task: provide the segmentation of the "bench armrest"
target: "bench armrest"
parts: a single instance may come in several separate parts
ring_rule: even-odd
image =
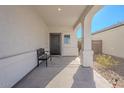
[[[50,55],[50,51],[46,51],[44,52],[48,55]]]

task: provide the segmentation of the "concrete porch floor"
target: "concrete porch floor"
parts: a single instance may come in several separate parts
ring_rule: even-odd
[[[14,88],[101,88],[108,88],[112,87],[104,78],[91,68],[85,68],[81,66],[80,65],[80,61],[79,57],[63,57],[59,56],[61,57],[53,57],[53,59],[51,63],[49,60],[48,65],[48,66],[46,69],[45,64],[40,64],[40,66],[36,68],[15,85]]]

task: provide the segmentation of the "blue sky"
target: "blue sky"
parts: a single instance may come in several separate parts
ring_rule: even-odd
[[[91,28],[92,32],[92,33],[100,30],[107,27],[112,25],[115,24],[119,23],[120,22],[124,22],[124,5],[107,5],[109,6],[105,6],[97,13],[96,14],[93,18],[92,23],[92,30]],[[77,32],[77,37],[80,38],[81,38],[81,27],[80,27]]]

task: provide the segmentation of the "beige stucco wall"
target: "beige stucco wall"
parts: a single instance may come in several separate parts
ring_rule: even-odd
[[[103,32],[92,35],[92,40],[102,40],[103,44],[103,53],[113,55],[115,56],[124,58],[124,25],[122,26],[108,30]]]
[[[44,48],[49,49],[49,33],[54,33],[54,32],[58,33],[62,33],[62,56],[76,56],[78,55],[77,40],[75,32],[74,33],[73,28],[69,27],[48,27],[45,23],[42,18],[32,7],[28,6],[0,6],[0,87],[11,87],[15,84],[21,79],[34,68],[37,64],[37,58],[36,49],[40,48]],[[70,34],[71,36],[71,43],[68,45],[64,45],[64,39],[63,41],[64,34]],[[20,55],[15,55],[18,54]]]
[[[47,41],[46,33],[47,31],[47,27],[44,23],[40,16],[35,13],[31,7],[21,6],[0,6],[0,57],[2,57],[27,51],[32,50],[34,50],[40,47],[41,47],[45,48],[47,45],[46,41]]]
[[[62,56],[78,56],[78,51],[77,42],[76,33],[73,29],[72,27],[49,27],[49,33],[56,33],[61,33],[61,40],[62,40],[61,44],[61,48]],[[70,39],[70,44],[66,45],[65,43],[64,45],[64,35],[66,34],[71,36]],[[49,36],[49,35],[48,33],[48,38]]]
[[[48,44],[47,32],[48,29],[47,26],[42,19],[41,16],[36,13],[31,7],[27,6],[0,6],[0,83],[0,87],[11,87],[21,79],[34,68],[37,64],[37,58],[36,49],[41,48],[47,48]],[[26,53],[19,55],[11,57],[1,59],[3,57],[11,56],[16,54],[23,53],[23,52],[27,52]]]

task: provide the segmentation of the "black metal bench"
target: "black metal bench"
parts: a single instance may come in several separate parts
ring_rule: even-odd
[[[52,58],[50,54],[47,53],[50,51],[45,51],[45,49],[41,48],[39,49],[37,49],[37,68],[39,66],[41,62],[40,61],[44,62],[45,60],[46,64],[46,68],[47,66],[47,61],[49,58],[51,62]]]

